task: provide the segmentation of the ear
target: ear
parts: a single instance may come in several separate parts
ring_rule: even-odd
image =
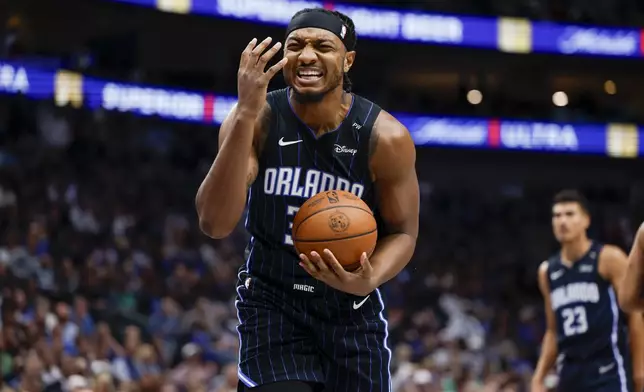
[[[584,217],[585,223],[584,221],[585,229],[588,230],[591,224],[591,220],[590,216],[586,213],[584,213]]]
[[[355,60],[356,52],[354,51],[349,51],[351,52],[347,52],[344,59],[343,70],[346,74],[351,69],[353,65]]]

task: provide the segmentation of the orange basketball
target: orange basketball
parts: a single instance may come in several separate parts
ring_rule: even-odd
[[[338,190],[321,192],[313,196],[304,203],[296,214],[293,222],[292,235],[295,247],[298,253],[303,253],[308,256],[313,250],[322,255],[323,249],[329,249],[346,270],[351,271],[357,269],[360,265],[360,256],[365,251],[369,257],[375,249],[377,238],[377,223],[370,208],[357,196],[349,192]]]

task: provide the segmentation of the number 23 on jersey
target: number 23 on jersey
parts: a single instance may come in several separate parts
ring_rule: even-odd
[[[287,245],[294,245],[293,239],[292,237],[293,219],[299,210],[300,207],[293,206],[289,205],[288,207],[287,205],[287,218],[289,221],[288,231],[285,235],[284,242]]]
[[[588,331],[588,323],[586,315],[586,310],[584,306],[574,306],[576,307],[566,308],[561,311],[561,314],[563,318],[563,331],[566,336],[570,336],[579,335],[584,333]]]

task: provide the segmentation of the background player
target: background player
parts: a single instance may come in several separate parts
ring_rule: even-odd
[[[542,346],[542,351],[532,382],[533,391],[543,390],[543,380],[556,361],[559,378],[558,391],[641,391],[644,372],[644,328],[641,313],[631,313],[628,318],[619,310],[617,298],[624,294],[618,290],[627,268],[626,254],[615,246],[603,245],[589,239],[586,232],[591,222],[587,200],[577,191],[567,190],[559,193],[554,197],[552,221],[554,233],[561,246],[561,251],[539,267],[538,280],[544,299],[547,327]]]
[[[620,306],[625,311],[644,311],[644,298],[643,294],[644,286],[644,224],[642,224],[637,232],[629,257],[628,269],[621,286]]]
[[[399,273],[412,257],[418,231],[419,191],[415,168],[415,147],[407,130],[389,114],[371,102],[351,93],[347,73],[354,63],[356,38],[353,22],[346,15],[321,9],[307,9],[297,13],[289,23],[283,59],[265,72],[266,65],[282,46],[279,42],[265,52],[271,41],[270,37],[258,44],[254,38],[243,52],[238,75],[238,103],[221,126],[219,152],[197,195],[196,202],[202,230],[211,237],[222,238],[232,231],[243,213],[247,190],[250,186],[247,227],[252,235],[247,254],[247,264],[240,269],[237,306],[240,319],[240,390],[279,391],[308,391],[325,389],[331,391],[387,391],[391,389],[389,369],[391,353],[387,345],[387,325],[383,315],[384,305],[377,287]],[[331,253],[302,255],[301,263],[294,251],[289,225],[296,211],[305,200],[319,191],[345,189],[357,194],[374,210],[382,226],[377,247],[370,260],[363,254],[361,268],[351,273],[344,271]],[[267,94],[268,81],[282,68],[289,88]]]

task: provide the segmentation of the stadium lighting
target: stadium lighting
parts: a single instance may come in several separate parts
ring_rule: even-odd
[[[479,90],[473,89],[474,90],[470,90],[467,94],[467,99],[469,103],[473,105],[477,105],[481,103],[483,98],[482,94]]]
[[[552,97],[552,101],[555,106],[562,107],[567,106],[569,101],[566,93],[561,91],[559,91],[554,93]]]

